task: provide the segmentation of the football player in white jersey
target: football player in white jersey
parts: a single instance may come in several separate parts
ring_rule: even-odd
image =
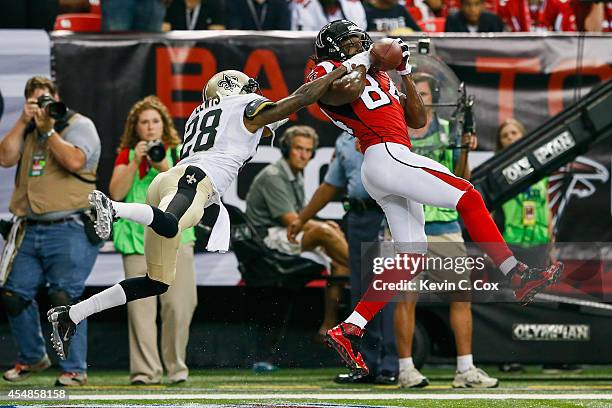
[[[158,175],[149,187],[146,204],[114,202],[99,191],[94,191],[89,198],[96,217],[95,228],[98,235],[105,240],[109,237],[113,220],[117,218],[125,218],[149,227],[145,231],[145,256],[147,263],[147,276],[127,279],[75,305],[56,307],[48,310],[48,319],[52,324],[51,342],[60,358],[65,359],[68,353],[70,341],[79,322],[97,312],[135,300],[165,293],[174,280],[176,257],[182,231],[197,224],[203,216],[204,209],[214,203],[220,204],[221,211],[209,241],[208,250],[227,250],[229,243],[229,218],[219,199],[237,175],[241,167],[254,155],[261,137],[272,135],[275,129],[287,120],[288,116],[317,101],[334,81],[370,59],[364,51],[321,78],[302,86],[289,96],[277,102],[273,102],[259,94],[257,82],[242,72],[231,70],[219,72],[210,79],[203,90],[203,103],[195,109],[187,122],[180,161],[177,166]]]

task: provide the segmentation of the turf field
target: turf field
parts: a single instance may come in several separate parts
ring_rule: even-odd
[[[256,374],[249,370],[229,370],[225,369],[193,370],[187,383],[176,385],[130,386],[126,371],[104,371],[90,370],[88,385],[77,389],[67,389],[68,400],[42,401],[9,400],[7,396],[10,390],[41,389],[50,390],[57,373],[50,370],[17,384],[1,383],[0,388],[0,406],[23,406],[27,405],[91,407],[108,406],[118,407],[139,406],[157,407],[200,406],[210,407],[228,406],[267,407],[374,406],[434,407],[438,408],[457,407],[612,407],[612,366],[587,366],[581,374],[542,374],[539,367],[527,367],[527,372],[522,374],[503,374],[491,367],[484,367],[490,374],[500,378],[500,387],[492,390],[456,390],[450,387],[453,376],[452,368],[427,367],[422,371],[431,381],[431,386],[418,390],[400,390],[397,386],[337,385],[331,381],[339,369],[281,369],[270,373]]]

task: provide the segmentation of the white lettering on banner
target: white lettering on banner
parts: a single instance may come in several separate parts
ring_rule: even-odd
[[[575,141],[570,132],[566,130],[542,146],[535,149],[533,153],[539,163],[544,164],[564,153],[576,145]]]
[[[522,158],[502,170],[502,173],[506,179],[509,184],[513,184],[520,179],[534,171],[534,170],[526,156]]]
[[[512,335],[514,340],[529,341],[590,341],[590,326],[585,324],[530,324],[520,323],[513,325]]]

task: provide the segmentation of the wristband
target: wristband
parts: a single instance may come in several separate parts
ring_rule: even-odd
[[[397,70],[397,73],[401,76],[410,74],[412,70],[412,65],[410,64],[406,64],[406,68],[403,70]]]
[[[41,140],[45,141],[49,139],[55,132],[55,131],[52,127],[52,129],[45,133],[40,133],[39,131],[39,136]]]

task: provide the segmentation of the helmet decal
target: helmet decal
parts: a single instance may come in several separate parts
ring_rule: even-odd
[[[228,75],[224,72],[222,78],[217,84],[217,86],[226,90],[231,91],[235,88],[241,87],[237,77]]]

